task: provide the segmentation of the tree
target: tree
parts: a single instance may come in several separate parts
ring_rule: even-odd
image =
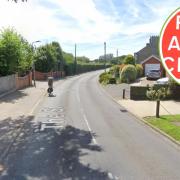
[[[13,29],[9,28],[2,30],[0,36],[0,74],[3,75],[13,74],[14,73],[19,72],[19,74],[23,74],[30,69],[32,63],[32,59],[33,55],[32,49],[29,43],[19,34]]]
[[[169,95],[169,89],[166,87],[158,87],[154,88],[156,87],[152,87],[147,91],[146,96],[151,100],[157,101],[156,102],[156,117],[159,118],[160,105],[160,101],[168,97]]]
[[[34,60],[35,58],[35,64],[36,70],[40,71],[41,72],[48,72],[54,70],[57,60],[57,55],[55,49],[52,45],[53,44],[47,44],[43,46],[41,46],[38,48],[36,50]]]
[[[57,42],[52,42],[52,45],[55,51],[56,57],[57,69],[56,70],[61,71],[65,70],[64,69],[65,62],[63,56],[62,50],[60,44]]]
[[[135,65],[135,60],[134,56],[129,54],[130,55],[127,55],[124,59],[124,64],[130,64]]]

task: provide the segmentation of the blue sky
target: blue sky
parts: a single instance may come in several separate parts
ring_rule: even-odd
[[[74,53],[74,44],[77,43],[77,56],[86,56],[92,59],[97,58],[103,54],[103,43],[107,42],[107,53],[112,53],[115,55],[118,48],[119,55],[132,53],[132,54],[142,48],[147,43],[150,36],[153,35],[158,35],[164,22],[171,12],[180,6],[180,0],[122,0],[28,0],[28,3],[17,3],[9,2],[6,0],[2,0],[0,7],[0,28],[7,27],[13,27],[29,41],[32,42],[40,39],[42,43],[47,43],[53,40],[59,41],[63,49],[68,52]]]

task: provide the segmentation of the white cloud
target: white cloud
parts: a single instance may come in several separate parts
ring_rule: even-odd
[[[118,46],[118,41],[121,46],[127,39],[140,34],[144,35],[148,33],[158,34],[164,21],[168,15],[179,3],[174,0],[164,2],[163,0],[158,3],[152,3],[147,0],[142,1],[151,11],[156,18],[157,19],[146,19],[145,23],[140,21],[143,17],[141,17],[141,13],[143,10],[136,0],[124,0],[124,11],[120,11],[123,9],[118,9],[113,0],[108,0],[107,5],[111,13],[102,14],[101,8],[97,9],[96,5],[94,0],[43,0],[45,1],[30,0],[26,3],[14,3],[6,0],[2,0],[0,7],[0,28],[5,27],[12,26],[27,39],[31,42],[37,40],[44,40],[45,43],[52,40],[56,40],[60,42],[66,50],[73,52],[74,43],[82,44],[84,43],[94,45],[93,51],[79,49],[79,55],[88,55],[93,58],[102,54],[102,47],[95,46],[96,43],[103,46],[103,41],[112,42],[112,37],[122,34],[126,37],[124,41],[120,35],[117,39],[119,38],[113,46]],[[134,50],[134,46],[135,40],[129,46],[128,51]],[[48,7],[48,3],[50,5],[54,3],[53,9],[51,6]],[[135,25],[132,20],[137,20]],[[148,11],[147,15],[151,16]],[[146,44],[146,42],[142,42],[142,44]],[[46,6],[43,4],[46,3]],[[138,41],[137,37],[136,41]]]

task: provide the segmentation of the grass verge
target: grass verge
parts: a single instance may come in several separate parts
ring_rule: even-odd
[[[164,115],[159,118],[153,117],[148,117],[144,118],[145,120],[154,126],[158,128],[175,139],[176,140],[180,142],[180,115]]]

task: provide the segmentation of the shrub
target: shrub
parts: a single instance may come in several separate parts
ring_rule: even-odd
[[[140,64],[136,64],[136,67],[135,65],[137,72],[137,76],[138,78],[143,76],[143,66]]]
[[[116,84],[116,78],[112,77],[110,77],[109,80],[108,84]]]
[[[146,93],[148,89],[148,87],[146,86],[131,86],[130,89],[130,99],[135,100],[146,100],[147,98]]]
[[[135,60],[134,56],[129,54],[130,55],[127,55],[124,59],[124,64],[130,64],[135,65]]]
[[[135,81],[137,76],[137,72],[135,66],[131,65],[129,65],[125,66],[122,70],[121,75],[120,73],[120,78],[121,82],[126,83],[134,82]]]
[[[169,88],[164,86],[165,87],[161,86],[153,86],[155,87],[150,87],[148,91],[147,89],[146,95],[148,99],[153,100],[163,100],[169,97],[170,95],[170,93]]]
[[[103,84],[108,84],[110,79],[112,78],[112,75],[108,74],[110,73],[105,72],[103,73],[99,76],[99,82]]]

